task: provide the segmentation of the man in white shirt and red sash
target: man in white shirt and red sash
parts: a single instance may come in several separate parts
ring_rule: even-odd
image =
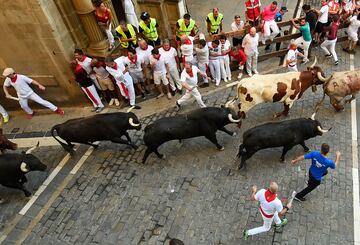
[[[279,217],[285,215],[287,211],[291,208],[291,203],[287,204],[287,206],[283,207],[282,203],[277,197],[278,186],[276,182],[271,182],[270,187],[266,190],[262,189],[257,192],[257,187],[255,186],[252,187],[252,193],[250,199],[254,201],[259,201],[260,205],[259,209],[262,216],[264,222],[263,226],[255,228],[248,230],[244,229],[243,236],[244,240],[247,240],[250,235],[254,235],[265,232],[269,231],[271,227],[273,220],[278,228],[287,224],[287,219],[285,218],[281,220]]]

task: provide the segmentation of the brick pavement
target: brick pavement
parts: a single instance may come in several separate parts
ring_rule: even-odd
[[[334,148],[329,157],[334,157],[334,150],[342,151],[342,160],[338,169],[330,173],[320,187],[309,195],[307,203],[302,204],[294,203],[294,210],[288,215],[289,223],[282,233],[269,232],[255,237],[246,242],[241,240],[241,232],[244,227],[250,228],[261,225],[261,218],[256,204],[249,201],[249,189],[254,183],[259,187],[264,187],[271,181],[278,181],[280,188],[280,198],[287,198],[293,190],[303,189],[307,177],[308,161],[302,163],[300,169],[291,166],[289,162],[295,156],[302,153],[302,147],[295,147],[287,155],[286,163],[278,162],[281,152],[280,148],[264,150],[256,154],[249,161],[245,171],[237,171],[234,158],[241,140],[240,134],[251,126],[274,120],[271,113],[282,109],[280,104],[265,104],[254,108],[243,123],[241,131],[233,125],[227,127],[239,133],[237,137],[230,137],[222,132],[218,133],[218,139],[225,147],[225,151],[219,153],[210,142],[202,138],[186,140],[180,145],[176,140],[163,145],[159,150],[167,156],[167,160],[159,160],[154,155],[150,156],[146,165],[140,164],[144,149],[142,138],[143,132],[132,132],[131,136],[140,147],[137,151],[131,150],[125,146],[107,143],[103,143],[88,159],[72,181],[67,186],[25,241],[26,244],[111,244],[167,244],[167,239],[175,237],[184,240],[185,244],[350,244],[353,240],[352,182],[351,175],[351,135],[349,106],[341,113],[335,113],[326,98],[324,105],[317,115],[323,126],[333,128],[327,135],[306,141],[310,149],[317,149],[322,142],[328,142]],[[289,118],[307,117],[312,114],[314,105],[323,94],[320,88],[315,95],[309,90],[300,101],[296,102],[291,110]],[[349,59],[347,54],[340,53],[341,63],[337,68],[332,67],[330,61],[322,59],[323,55],[318,49],[312,53],[318,56],[321,64],[327,74],[334,70],[349,69]],[[226,89],[221,92],[205,97],[205,104],[218,106],[234,96],[232,89]],[[178,114],[174,107],[167,110],[141,119],[144,126],[161,117]]]

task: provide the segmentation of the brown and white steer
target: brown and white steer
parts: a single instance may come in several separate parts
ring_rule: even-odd
[[[329,96],[331,105],[333,106],[336,111],[340,111],[344,109],[344,104],[349,103],[354,99],[356,94],[360,91],[360,70],[351,71],[335,72],[334,73],[331,80],[323,84],[324,94],[322,99],[317,105],[317,109],[323,102],[325,98],[325,94]],[[347,99],[342,103],[344,97],[351,95],[351,98]]]
[[[238,106],[239,110],[239,116],[245,118],[248,111],[257,104],[269,102],[283,102],[284,106],[284,110],[280,113],[276,113],[276,118],[282,115],[287,116],[290,108],[291,108],[295,100],[299,99],[302,95],[309,87],[322,84],[332,78],[324,78],[323,72],[320,67],[313,65],[307,68],[307,71],[297,72],[291,72],[280,74],[256,75],[252,77],[241,80],[237,88],[237,97],[231,101],[227,102],[226,106],[231,108],[236,106],[235,104],[238,98],[239,100]]]

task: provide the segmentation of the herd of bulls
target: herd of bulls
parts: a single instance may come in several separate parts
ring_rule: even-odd
[[[150,154],[154,153],[160,158],[164,158],[163,154],[159,153],[158,147],[171,140],[180,140],[203,136],[213,143],[219,151],[225,148],[217,141],[216,132],[219,130],[236,137],[236,133],[225,128],[227,124],[236,123],[240,128],[242,119],[246,117],[246,113],[257,104],[268,102],[284,102],[284,111],[275,116],[287,115],[295,100],[299,99],[306,90],[311,87],[316,91],[316,85],[323,85],[324,93],[328,95],[331,103],[337,111],[344,108],[341,103],[347,95],[353,96],[344,102],[350,102],[360,89],[360,71],[335,73],[326,79],[321,68],[314,64],[302,72],[291,72],[283,74],[257,75],[240,81],[237,88],[237,97],[230,101],[220,108],[216,107],[210,107],[198,109],[185,114],[162,118],[145,127],[143,138],[146,148],[143,159],[144,164]],[[56,139],[67,152],[73,154],[74,143],[86,144],[97,147],[93,142],[100,141],[110,141],[115,143],[126,144],[135,149],[139,148],[131,140],[127,130],[141,130],[141,124],[137,116],[129,110],[127,113],[123,112],[100,114],[89,117],[68,120],[64,123],[56,125],[51,129],[52,136]],[[243,168],[247,160],[258,151],[265,148],[284,147],[280,160],[284,162],[285,154],[296,145],[301,145],[305,152],[309,150],[304,141],[327,132],[315,118],[315,113],[309,118],[302,118],[269,123],[254,127],[243,133],[243,139],[237,155],[241,159],[239,169]],[[31,171],[45,171],[47,166],[31,153],[36,147],[22,153],[4,153],[5,149],[15,150],[18,146],[6,139],[1,130],[0,143],[0,149],[3,154],[0,157],[0,185],[21,190],[28,196],[32,194],[23,186],[27,180],[25,174]],[[315,106],[317,111],[324,99]]]

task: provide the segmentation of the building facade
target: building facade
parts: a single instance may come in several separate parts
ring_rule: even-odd
[[[44,92],[36,91],[47,99],[62,105],[76,104],[84,101],[84,96],[74,80],[69,64],[73,56],[73,51],[75,47],[83,48],[89,56],[105,57],[108,53],[108,44],[95,19],[93,6],[90,0],[34,0],[30,1],[16,0],[9,1],[0,0],[0,34],[0,68],[1,72],[5,67],[13,67],[16,72],[27,75],[40,82],[48,88]],[[112,11],[114,17],[113,22],[113,27],[117,26],[120,20],[125,20],[129,17],[128,8],[131,3],[137,18],[142,11],[147,11],[158,20],[161,38],[172,37],[172,29],[180,15],[185,12],[185,5],[184,0],[104,0],[106,4]],[[8,109],[18,108],[17,102],[5,98],[1,92],[0,103]],[[5,78],[1,78],[2,83]]]

